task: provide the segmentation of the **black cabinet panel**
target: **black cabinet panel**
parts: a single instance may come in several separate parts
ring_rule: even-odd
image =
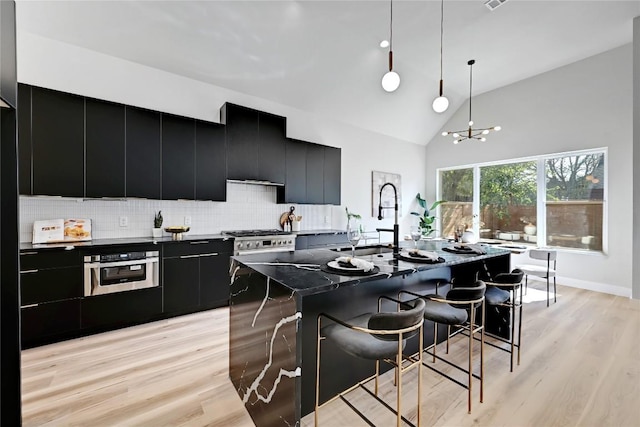
[[[201,200],[226,201],[226,152],[225,127],[217,124],[199,121],[196,121],[196,164],[195,169],[196,177],[195,192],[196,190],[195,199]]]
[[[40,195],[54,195],[74,197],[84,197],[84,98],[74,95],[33,87],[32,92],[32,135],[33,157],[33,193]]]
[[[159,316],[162,311],[162,288],[157,287],[145,289],[135,290],[90,297],[82,299],[81,310],[81,325],[83,329],[89,329],[99,327],[126,325],[151,320]]]
[[[278,203],[306,203],[306,155],[307,143],[289,138],[286,142],[285,162],[286,168],[285,186],[282,188],[278,188]]]
[[[341,205],[341,149],[332,147],[325,146],[324,149],[324,204]]]
[[[60,249],[54,249],[52,250],[43,250],[22,252],[20,255],[20,265],[21,271],[27,270],[38,269],[54,268],[74,266],[81,266],[82,260],[80,253],[78,251],[74,250],[69,251]]]
[[[135,197],[157,199],[161,199],[161,146],[160,123],[160,113],[132,107],[126,107],[126,197]]]
[[[307,144],[306,161],[306,203],[311,204],[324,204],[324,148],[322,145],[312,144]]]
[[[81,303],[80,299],[64,300],[25,308],[21,309],[21,338],[24,346],[37,342],[48,336],[60,335],[80,330],[81,324]]]
[[[125,105],[111,103],[92,99],[86,99],[86,154],[85,192],[87,197],[125,197]]]
[[[233,252],[233,240],[205,240],[197,240],[177,242],[165,242],[163,245],[163,257],[174,257],[186,255],[197,255],[206,253],[223,252]]]
[[[219,253],[217,254],[204,254],[200,256],[200,306],[204,308],[212,308],[215,306],[220,306],[227,305],[229,299],[230,279],[229,275],[230,253]]]
[[[227,178],[243,180],[250,179],[254,180],[259,179],[258,170],[258,159],[259,115],[258,111],[228,103],[223,106],[223,119],[226,124],[227,158]]]
[[[25,305],[75,298],[83,297],[83,271],[80,265],[73,267],[68,267],[51,269],[33,270],[23,270],[20,275],[21,281],[20,289],[21,293],[21,305]]]
[[[298,235],[297,237],[296,235],[295,248],[297,250],[304,250],[308,249],[308,236],[302,236]]]
[[[308,249],[312,249],[326,246],[344,244],[346,247],[349,243],[346,234],[321,234],[317,235],[312,235],[308,236]]]
[[[165,313],[179,312],[197,308],[199,304],[199,256],[193,256],[189,258],[163,258],[163,281],[164,303],[163,305]]]
[[[31,86],[20,84],[18,86],[18,165],[19,193],[22,195],[32,195],[32,151],[31,128]]]
[[[162,118],[162,200],[195,199],[195,120],[164,114]]]
[[[284,184],[285,180],[285,163],[286,119],[283,117],[261,112],[259,113],[259,133],[258,156],[258,179],[278,183]]]

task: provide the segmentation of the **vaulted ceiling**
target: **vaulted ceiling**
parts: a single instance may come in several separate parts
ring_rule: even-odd
[[[485,0],[444,0],[444,89],[451,102],[449,110],[441,115],[432,111],[431,102],[437,94],[440,75],[440,1],[394,1],[393,6],[393,36],[394,68],[402,77],[400,88],[394,94],[383,91],[379,82],[387,67],[388,49],[379,48],[380,41],[389,38],[390,2],[386,1],[37,1],[17,0],[17,31],[31,33],[83,47],[218,86],[249,94],[418,144],[426,144],[453,113],[469,97],[468,59],[475,59],[473,89],[474,96],[631,42],[633,17],[640,15],[640,1],[542,1],[510,0],[491,12],[484,4]]]

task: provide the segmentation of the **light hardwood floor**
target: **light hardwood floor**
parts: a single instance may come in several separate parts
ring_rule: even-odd
[[[228,378],[228,309],[223,308],[27,350],[22,352],[23,421],[25,426],[251,426],[252,422]],[[471,416],[466,412],[466,390],[427,369],[423,370],[422,426],[640,426],[640,301],[560,286],[558,302],[547,308],[543,298],[524,304],[522,364],[509,373],[508,353],[485,346],[485,402],[477,402],[477,382]],[[364,423],[341,402],[337,400],[320,411],[321,426],[358,426]],[[348,397],[380,426],[394,425],[394,416],[358,390]],[[411,371],[405,375],[403,413],[415,422],[416,375]],[[381,394],[394,406],[394,390],[389,372],[383,376]],[[465,341],[461,337],[452,347],[450,356],[463,360],[466,354]],[[529,296],[535,299],[543,285],[530,283]],[[302,425],[313,425],[313,416],[302,419]]]

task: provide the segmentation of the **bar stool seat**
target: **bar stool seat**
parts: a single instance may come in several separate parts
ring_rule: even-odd
[[[314,422],[317,427],[319,423],[319,408],[339,398],[343,399],[361,417],[370,425],[374,424],[345,400],[344,395],[359,387],[365,388],[364,384],[375,378],[374,397],[396,414],[396,426],[400,427],[402,420],[407,421],[401,414],[402,374],[409,369],[418,368],[417,423],[420,427],[421,417],[420,405],[422,384],[421,378],[422,364],[422,353],[416,358],[406,358],[403,354],[407,339],[417,335],[419,339],[419,345],[422,349],[425,301],[419,299],[409,302],[403,302],[382,295],[378,301],[378,313],[366,313],[347,320],[342,320],[325,313],[319,313],[317,320],[316,378],[316,389]],[[361,381],[320,404],[320,375],[321,343],[325,340],[330,340],[342,350],[351,355],[362,359],[375,360],[375,374]],[[395,366],[395,378],[397,406],[395,411],[378,397],[378,380],[381,360]],[[384,299],[395,303],[397,311],[383,312],[380,305]],[[322,320],[334,322],[323,327]]]
[[[428,315],[429,319],[437,323],[452,325],[464,324],[468,318],[468,314],[466,310],[461,308],[457,308],[447,303],[440,302],[438,301],[446,300],[446,297],[435,294],[424,295],[424,298],[426,303],[425,307],[425,311]]]
[[[521,339],[522,325],[522,281],[525,274],[521,269],[517,268],[509,273],[499,273],[490,281],[486,281],[487,285],[487,290],[485,294],[485,301],[489,307],[496,307],[500,306],[509,308],[511,312],[510,332],[508,340],[490,333],[486,333],[491,337],[510,344],[509,350],[488,341],[487,344],[499,349],[510,353],[510,371],[513,372],[514,360],[514,352],[517,347],[517,364],[520,364]],[[518,312],[518,327],[517,342],[515,336],[516,316],[516,312]],[[520,301],[517,300],[517,293],[520,289]]]

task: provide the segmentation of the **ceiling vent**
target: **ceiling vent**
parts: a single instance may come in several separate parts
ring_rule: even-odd
[[[508,1],[509,0],[489,0],[484,3],[486,7],[492,11],[493,11],[500,6]]]

